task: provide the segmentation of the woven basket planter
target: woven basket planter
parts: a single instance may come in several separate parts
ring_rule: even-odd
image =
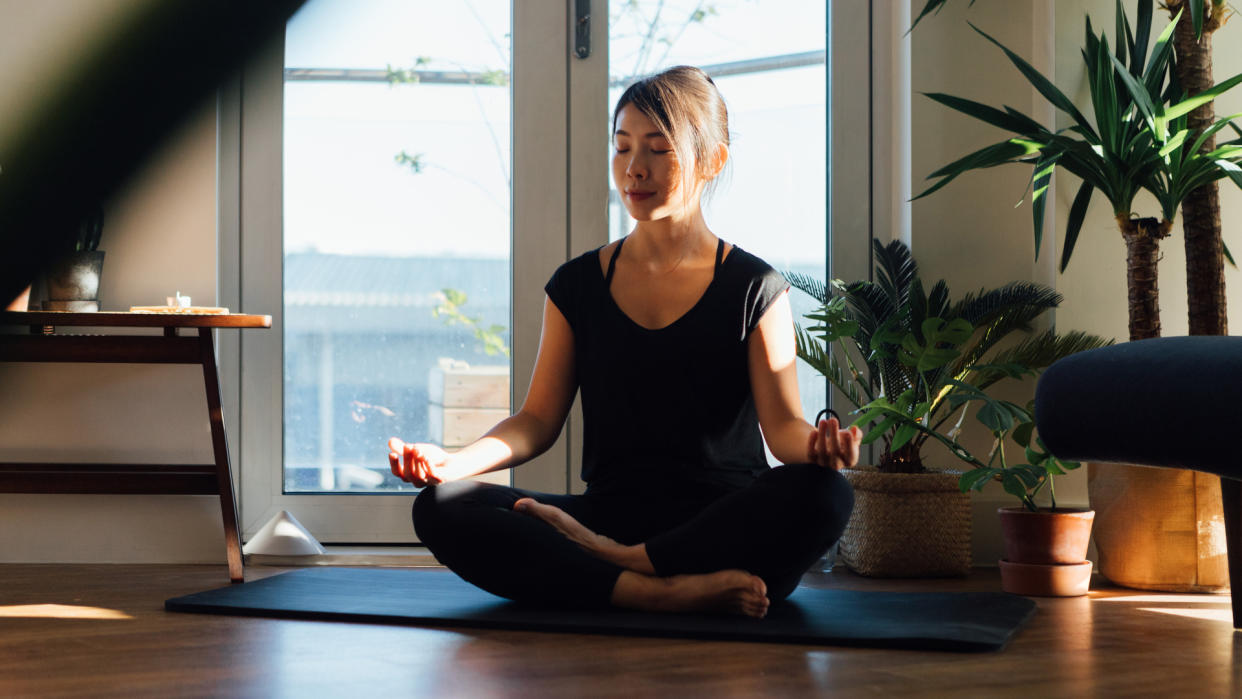
[[[881,474],[871,465],[840,471],[854,488],[855,506],[840,542],[839,554],[843,563],[856,573],[876,577],[946,577],[967,575],[971,567],[971,512],[969,495],[960,491],[958,486],[959,472],[934,472],[922,474]]]

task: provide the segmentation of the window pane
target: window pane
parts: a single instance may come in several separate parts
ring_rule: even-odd
[[[391,476],[385,456],[388,436],[438,443],[450,450],[472,440],[509,412],[510,178],[509,2],[501,0],[449,3],[367,0],[310,0],[289,23],[286,38],[284,124],[284,492],[390,492],[413,489]]]
[[[635,78],[678,65],[696,65],[711,74],[726,103],[730,117],[731,161],[715,192],[703,207],[707,223],[718,236],[760,257],[780,271],[799,272],[822,280],[826,274],[827,157],[826,134],[826,4],[820,0],[721,1],[707,6],[696,0],[610,0],[610,99],[608,119],[617,98]],[[825,379],[798,361],[799,383],[805,417],[810,421],[827,403]],[[610,240],[629,233],[633,226],[614,188],[610,195]],[[796,319],[813,310],[816,302],[794,289],[790,296]]]

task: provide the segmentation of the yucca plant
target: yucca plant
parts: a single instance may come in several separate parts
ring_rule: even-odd
[[[909,248],[897,240],[886,245],[873,241],[877,281],[832,282],[831,289],[818,279],[787,273],[790,284],[817,299],[821,308],[805,317],[816,324],[796,329],[797,355],[836,386],[862,415],[854,422],[865,429],[864,443],[883,440],[884,450],[877,467],[888,474],[925,472],[921,450],[929,439],[939,440],[974,467],[987,466],[959,445],[957,437],[971,401],[983,403],[978,417],[992,430],[1014,416],[1008,404],[987,397],[987,389],[1004,378],[1026,376],[1074,352],[1110,344],[1107,340],[1077,332],[1062,335],[1046,330],[1001,350],[997,344],[1017,332],[1032,333],[1031,322],[1060,303],[1062,297],[1052,289],[1030,282],[1015,282],[996,289],[969,294],[954,303],[943,279],[926,291]]]
[[[1242,82],[1241,74],[1187,98],[1170,68],[1172,57],[1171,37],[1181,14],[1159,35],[1149,58],[1147,50],[1151,27],[1152,4],[1140,1],[1137,24],[1132,28],[1118,1],[1116,23],[1119,45],[1111,52],[1106,36],[1094,32],[1088,17],[1086,24],[1086,44],[1083,54],[1089,80],[1094,124],[1046,78],[1020,57],[974,25],[973,29],[1000,48],[1037,91],[1074,122],[1070,127],[1055,132],[1008,106],[1000,109],[959,97],[933,92],[928,97],[962,113],[1011,132],[1013,136],[954,161],[927,176],[938,181],[915,198],[927,196],[969,170],[1019,163],[1032,166],[1031,196],[1036,254],[1039,254],[1047,188],[1058,166],[1082,180],[1069,212],[1060,267],[1063,272],[1071,258],[1090,201],[1097,190],[1109,201],[1126,245],[1130,339],[1141,339],[1160,335],[1157,275],[1160,239],[1167,237],[1181,202],[1198,186],[1227,177],[1242,188],[1242,138],[1200,153],[1204,140],[1229,126],[1241,138],[1242,134],[1230,117],[1219,120],[1198,134],[1187,127],[1187,114]],[[1153,193],[1160,206],[1160,217],[1141,217],[1134,214],[1134,198],[1142,189]]]

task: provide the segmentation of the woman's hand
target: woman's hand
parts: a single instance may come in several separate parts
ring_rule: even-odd
[[[810,433],[807,447],[808,461],[822,466],[839,470],[852,467],[857,464],[863,433],[856,425],[841,431],[839,421],[833,417],[819,422],[817,428]]]
[[[399,438],[393,437],[388,441],[390,467],[393,475],[418,487],[442,484],[446,479],[442,471],[449,456],[443,449],[433,444],[424,443],[406,444]]]

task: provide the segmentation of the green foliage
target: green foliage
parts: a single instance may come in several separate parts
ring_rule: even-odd
[[[1033,511],[1039,509],[1035,498],[1047,486],[1052,509],[1056,509],[1056,503],[1053,477],[1081,467],[1080,462],[1064,461],[1053,455],[1034,432],[1033,401],[1024,408],[1007,402],[1003,407],[1004,416],[989,415],[986,422],[982,413],[979,418],[992,432],[995,442],[988,462],[964,473],[958,481],[961,492],[980,491],[990,482],[997,481],[1007,493],[1018,498],[1026,509]],[[1004,448],[1006,437],[1022,448],[1025,462],[1007,464]]]
[[[980,290],[954,302],[943,279],[926,291],[909,248],[897,241],[885,245],[873,240],[876,281],[825,284],[802,275],[786,274],[791,284],[819,301],[820,307],[804,317],[815,324],[796,328],[797,355],[845,394],[859,416],[854,423],[864,429],[863,444],[883,440],[885,448],[878,467],[883,471],[922,470],[920,451],[928,439],[940,441],[962,459],[979,468],[988,467],[955,441],[970,403],[981,404],[976,417],[992,431],[1009,430],[1030,417],[1021,407],[989,397],[985,389],[1003,378],[1024,378],[1074,352],[1112,343],[1080,332],[1059,335],[1051,331],[1032,335],[1031,321],[1060,304],[1061,296],[1051,289],[1027,282],[1015,282],[993,290]],[[1026,339],[1001,350],[997,344],[1017,332],[1029,334]],[[946,425],[954,414],[960,415],[953,425]]]
[[[510,350],[503,337],[505,326],[493,324],[486,327],[481,326],[482,317],[468,317],[462,312],[462,308],[468,301],[467,295],[462,291],[451,288],[445,288],[440,291],[440,304],[431,310],[433,317],[442,318],[446,326],[460,324],[468,327],[482,344],[483,351],[489,356],[496,355],[510,356]]]
[[[1107,36],[1097,34],[1087,18],[1083,53],[1095,122],[1088,119],[1055,85],[1019,56],[977,27],[976,31],[1002,51],[1030,85],[1073,121],[1070,127],[1055,132],[1010,107],[997,108],[955,96],[933,93],[926,96],[952,109],[1011,133],[1011,137],[962,157],[927,176],[935,182],[915,199],[931,194],[965,172],[1014,162],[1032,166],[1031,199],[1036,256],[1040,249],[1050,175],[1059,167],[1082,180],[1069,212],[1060,267],[1063,272],[1071,257],[1093,194],[1098,191],[1111,203],[1114,215],[1130,217],[1137,192],[1147,190],[1158,200],[1164,220],[1170,222],[1191,190],[1227,177],[1242,189],[1242,142],[1232,140],[1204,153],[1199,150],[1206,138],[1228,127],[1238,131],[1232,121],[1237,115],[1219,119],[1201,134],[1194,134],[1187,125],[1188,112],[1242,83],[1242,73],[1188,98],[1173,70],[1172,33],[1181,13],[1159,34],[1150,56],[1146,55],[1152,20],[1152,0],[1139,0],[1137,25],[1132,27],[1119,1],[1116,13],[1116,48],[1111,50]],[[930,0],[923,14],[944,4],[942,0]]]

